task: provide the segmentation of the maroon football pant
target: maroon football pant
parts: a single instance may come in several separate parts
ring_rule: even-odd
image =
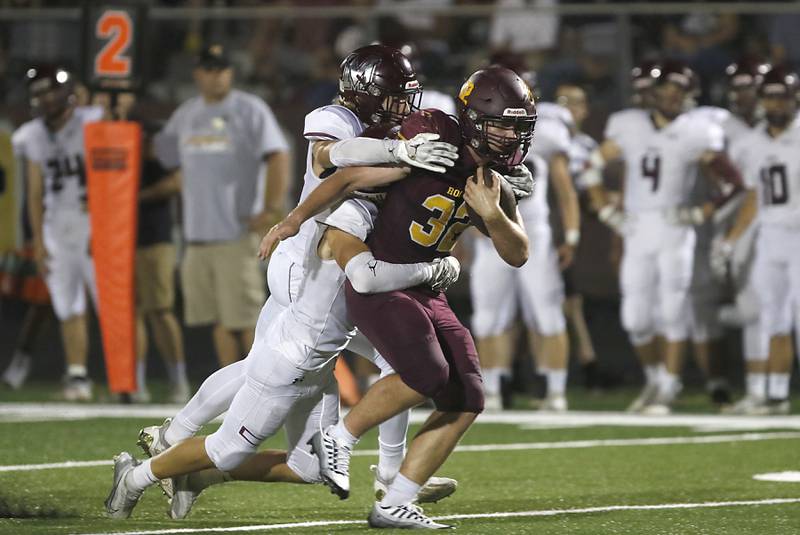
[[[469,332],[455,316],[444,294],[412,289],[367,295],[355,292],[347,281],[346,296],[349,316],[353,322],[370,341],[410,388],[432,399],[439,411],[481,413],[484,406],[483,388],[479,362],[474,342]]]

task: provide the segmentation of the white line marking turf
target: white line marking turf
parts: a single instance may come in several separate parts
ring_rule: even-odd
[[[717,502],[682,503],[643,505],[617,505],[569,509],[559,509],[469,514],[459,514],[431,517],[435,520],[493,519],[503,518],[542,517],[572,514],[587,514],[626,511],[672,510],[750,506],[779,505],[800,503],[800,498],[780,498],[775,499]],[[305,528],[344,525],[363,525],[367,523],[362,520],[332,520],[328,521],[319,521],[225,527],[207,528],[175,528],[155,530],[93,533],[87,535],[157,535],[220,532],[241,532],[274,530],[294,528]]]
[[[704,414],[678,414],[659,416],[597,411],[572,411],[562,414],[533,411],[506,411],[502,412],[485,412],[479,416],[477,423],[518,425],[524,427],[548,426],[555,428],[594,426],[655,427],[689,427],[699,430],[730,431],[778,429],[800,429],[800,415],[763,417]],[[88,419],[93,418],[151,418],[155,420],[171,417],[180,409],[180,405],[148,405],[144,406],[111,404],[49,403],[0,403],[0,422],[27,422]],[[422,423],[431,412],[424,410],[414,410],[411,415],[411,423]]]
[[[564,441],[502,444],[462,445],[456,447],[455,453],[470,453],[507,451],[569,449],[578,449],[600,447],[657,446],[672,445],[713,444],[731,442],[749,442],[754,441],[800,439],[800,432],[775,432],[773,433],[751,433],[686,437],[669,437]],[[109,460],[94,460],[92,461],[68,461],[60,463],[54,463],[0,466],[0,472],[9,472],[51,469],[103,466],[114,464]],[[378,456],[378,450],[356,450],[352,456]]]
[[[785,471],[781,472],[757,474],[753,476],[753,479],[761,481],[793,483],[800,483],[800,471]]]

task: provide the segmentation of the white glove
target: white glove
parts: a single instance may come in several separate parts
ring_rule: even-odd
[[[439,173],[444,173],[448,167],[452,167],[459,156],[457,147],[449,143],[437,141],[440,135],[432,133],[420,133],[410,140],[386,140],[388,150],[396,159],[397,164],[401,162],[416,167]]]
[[[444,292],[454,283],[458,280],[460,273],[460,263],[455,257],[451,256],[438,258],[433,261],[434,272],[429,284],[432,290]]]
[[[506,182],[508,182],[511,186],[517,201],[531,196],[533,192],[535,180],[533,174],[529,168],[522,163],[511,168],[508,175],[502,175]]]
[[[710,257],[710,264],[713,274],[720,279],[724,280],[727,275],[730,263],[734,250],[734,244],[730,241],[721,236],[716,238],[712,242]]]
[[[699,226],[706,222],[706,218],[702,208],[698,206],[694,206],[692,207],[677,207],[666,209],[664,213],[665,218],[668,223],[677,226]]]
[[[626,221],[625,213],[612,204],[607,204],[599,211],[598,216],[599,220],[611,228],[615,232],[620,235],[624,235],[624,228]]]

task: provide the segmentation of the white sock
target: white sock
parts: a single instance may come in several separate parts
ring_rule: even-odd
[[[664,368],[661,374],[661,379],[660,386],[661,392],[671,397],[676,396],[680,388],[680,380],[679,376],[668,372]]]
[[[76,364],[69,364],[67,367],[67,377],[87,377],[88,373],[86,365]]]
[[[352,449],[359,439],[351,434],[344,424],[344,419],[340,419],[338,423],[328,428],[327,433],[333,438],[348,445]]]
[[[159,480],[153,474],[151,467],[151,459],[147,459],[133,469],[127,476],[127,482],[134,490],[141,491],[156,483]]]
[[[748,396],[762,399],[766,398],[767,375],[764,373],[748,373],[746,376],[746,390]]]
[[[382,506],[393,506],[405,504],[412,502],[422,486],[409,479],[401,473],[398,473],[381,502]]]
[[[644,368],[644,372],[646,380],[646,385],[655,385],[661,383],[661,378],[662,372],[666,368],[661,364],[657,364],[653,365],[646,365]]]
[[[565,393],[567,378],[567,369],[549,369],[546,374],[547,388],[547,392],[548,396],[559,396]]]
[[[146,359],[141,359],[136,361],[136,373],[137,387],[140,392],[146,389]]]
[[[775,400],[783,400],[788,399],[789,395],[790,375],[789,373],[770,373],[768,380],[768,398]]]
[[[404,457],[405,451],[405,442],[394,445],[390,445],[384,444],[379,438],[379,452],[378,473],[381,479],[388,481],[392,481],[398,473]]]
[[[186,365],[185,361],[177,361],[170,367],[172,370],[170,380],[173,384],[179,384],[188,383],[188,378],[186,372]]]
[[[501,380],[504,374],[504,368],[487,368],[482,371],[484,382],[484,391],[487,396],[495,396],[500,395],[501,389]]]

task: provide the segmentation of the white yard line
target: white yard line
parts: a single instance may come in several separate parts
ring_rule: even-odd
[[[710,444],[721,443],[796,439],[800,438],[800,432],[776,432],[772,433],[752,433],[682,437],[668,437],[617,439],[585,440],[521,443],[470,445],[460,445],[455,449],[455,453],[472,453],[506,451],[574,449],[605,447],[657,446],[672,445]],[[60,463],[54,463],[0,466],[0,472],[9,472],[67,468],[89,467],[111,465],[111,460],[95,460],[93,461],[68,461]],[[378,456],[378,450],[355,450],[353,456]]]
[[[646,505],[617,505],[569,509],[558,509],[504,512],[494,513],[460,514],[432,517],[435,520],[493,519],[504,518],[539,517],[573,514],[585,514],[632,511],[671,510],[773,505],[795,504],[800,502],[800,498],[788,498],[784,499],[773,499],[738,501],[660,504]],[[84,535],[157,535],[199,533],[220,532],[243,532],[301,528],[324,527],[343,525],[362,525],[366,523],[362,520],[333,520],[329,521],[319,521],[208,528],[174,528],[155,530],[107,532],[87,534]]]
[[[704,414],[676,414],[664,416],[655,416],[614,412],[588,411],[581,412],[573,411],[561,414],[532,411],[483,412],[478,418],[477,423],[518,425],[526,428],[537,429],[543,427],[557,428],[595,426],[654,427],[688,427],[703,431],[711,430],[720,431],[782,429],[800,429],[800,415],[788,416],[743,416]],[[69,420],[77,420],[93,418],[146,418],[156,420],[174,416],[181,406],[175,405],[133,405],[65,403],[0,403],[0,423]],[[422,423],[431,412],[424,410],[414,410],[411,416],[411,423]]]

